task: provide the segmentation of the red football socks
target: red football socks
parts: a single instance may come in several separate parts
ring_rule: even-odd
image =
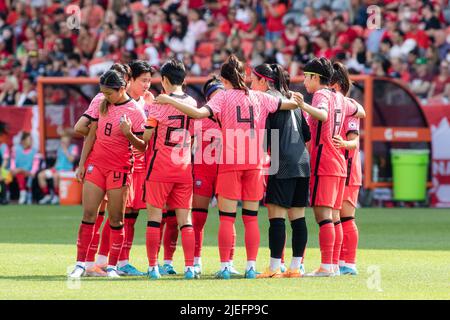
[[[204,230],[204,226],[206,222],[208,213],[208,209],[201,209],[195,208],[197,209],[192,209],[192,219],[195,237],[195,249],[194,256],[197,257],[201,257],[201,253],[203,241]]]
[[[113,266],[117,265],[118,259],[123,246],[125,236],[125,232],[124,225],[122,225],[118,227],[114,227],[110,226],[111,230],[110,237],[110,243],[111,243],[108,262],[108,265]]]
[[[158,253],[160,245],[160,237],[161,231],[159,222],[152,221],[148,221],[147,225],[146,238],[146,245],[148,261],[150,267],[156,266],[157,264]]]
[[[219,221],[218,242],[220,258],[222,263],[229,262],[230,258],[231,251],[233,247],[233,233],[234,225],[236,217],[236,213],[230,213],[219,211]]]
[[[352,264],[356,264],[356,254],[358,243],[359,233],[355,221],[353,217],[347,218],[341,218],[344,238],[343,245],[345,248],[345,255],[342,260],[345,260],[346,263]]]
[[[335,238],[333,252],[333,263],[334,265],[338,265],[340,257],[340,253],[342,248],[343,238],[343,232],[342,225],[340,221],[338,221],[334,223],[335,233]]]
[[[95,256],[97,253],[100,238],[100,234],[99,230],[104,220],[104,212],[100,212],[98,213],[94,228],[94,234],[91,243],[90,243],[86,259],[86,261],[90,262],[94,262],[95,260]]]
[[[245,229],[245,242],[247,258],[247,261],[256,261],[260,243],[260,234],[257,215],[257,211],[248,210],[246,209],[242,209],[242,217]]]
[[[89,246],[92,240],[94,233],[94,227],[95,223],[90,223],[82,221],[82,222],[79,228],[77,243],[77,261],[80,262],[85,262]]]
[[[195,238],[194,229],[192,225],[185,225],[180,228],[181,230],[181,238],[182,244],[185,260],[185,266],[193,266],[194,264],[195,241]]]
[[[335,239],[335,229],[332,220],[324,220],[319,223],[319,243],[321,254],[321,260],[322,264],[327,264],[331,265],[333,257],[333,251]]]
[[[178,225],[177,220],[175,215],[168,215],[165,222],[165,229],[163,238],[164,252],[164,260],[173,260],[173,256],[175,251],[176,251],[178,236]]]
[[[103,227],[101,236],[100,241],[100,246],[98,254],[100,255],[107,256],[109,255],[110,247],[110,235],[111,231],[110,226],[109,219],[107,219]]]

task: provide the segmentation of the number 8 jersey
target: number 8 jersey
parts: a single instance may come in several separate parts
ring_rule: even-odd
[[[315,176],[329,176],[346,177],[346,163],[343,152],[335,147],[333,143],[333,137],[338,135],[345,137],[343,133],[343,125],[345,119],[356,114],[358,110],[356,105],[347,101],[341,93],[336,93],[329,89],[321,89],[314,93],[312,104],[313,107],[326,110],[328,114],[327,120],[322,122],[310,117],[309,123],[311,132],[311,174]]]
[[[132,132],[137,135],[143,135],[145,120],[145,115],[142,109],[136,107],[135,103],[131,98],[122,104],[109,105],[107,115],[101,115],[99,109],[100,102],[96,108],[90,108],[87,113],[93,121],[98,120],[98,127],[96,133],[96,141],[86,163],[91,163],[102,168],[119,172],[128,173],[132,171],[134,158],[132,150],[128,139],[122,132],[120,128],[120,120],[123,115],[127,115],[132,124]]]
[[[191,138],[193,135],[193,126],[194,120],[179,111],[170,105],[153,104],[149,106],[147,123],[145,129],[155,128],[152,138],[153,140],[150,144],[152,147],[147,165],[147,173],[146,180],[169,183],[192,183],[191,146]],[[187,94],[180,95],[171,93],[170,96],[182,102],[196,107],[198,102]]]

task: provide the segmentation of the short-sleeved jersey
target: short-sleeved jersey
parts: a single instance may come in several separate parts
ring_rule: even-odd
[[[103,93],[100,92],[92,99],[90,103],[88,108],[83,115],[92,121],[98,121],[98,118],[100,106],[104,99],[105,99]]]
[[[194,131],[197,147],[195,151],[193,169],[194,175],[209,176],[217,176],[218,172],[218,167],[222,141],[222,136],[221,129],[217,120],[212,116],[207,118],[195,121]],[[197,127],[201,126],[201,128]]]
[[[265,130],[266,120],[269,114],[277,111],[281,106],[281,99],[262,92],[250,90],[247,95],[244,90],[229,89],[218,93],[206,104],[211,112],[221,125],[223,139],[221,159],[219,166],[219,172],[259,169],[263,168],[264,151],[263,146]]]
[[[98,126],[96,134],[96,140],[87,161],[93,164],[106,169],[128,173],[132,170],[134,159],[130,142],[120,129],[120,120],[123,115],[127,115],[132,124],[132,132],[135,134],[143,134],[145,121],[145,113],[139,108],[137,108],[135,102],[130,99],[120,104],[109,105],[107,115],[100,114],[99,111],[93,112],[92,117],[98,119]]]
[[[57,148],[57,155],[56,159],[55,168],[58,171],[72,171],[73,169],[73,162],[70,161],[64,152],[61,146]],[[78,146],[77,146],[73,144],[68,147],[68,153],[75,158],[76,157],[78,156]]]
[[[362,186],[362,173],[359,144],[356,149],[350,150],[344,150],[344,155],[347,162],[347,174],[346,185],[351,186]],[[358,134],[359,136],[360,124],[360,119],[355,117],[348,117],[344,122],[343,129],[344,139],[346,139],[347,135],[351,133]],[[351,99],[346,98],[347,101]],[[352,103],[351,101],[348,102]]]
[[[312,106],[319,109],[325,109],[328,113],[327,121],[319,121],[310,116],[309,122],[311,133],[311,173],[315,176],[331,176],[346,177],[347,173],[346,163],[343,152],[333,145],[332,137],[337,135],[344,136],[342,133],[343,129],[343,124],[346,118],[355,115],[357,111],[357,106],[346,102],[345,97],[340,93],[335,92],[329,89],[322,89],[315,92],[313,96]]]
[[[148,118],[146,129],[154,127],[153,140],[148,162],[146,180],[170,183],[192,183],[191,144],[191,139],[193,135],[193,124],[194,120],[187,116],[170,105],[153,104],[149,106]],[[170,94],[171,97],[176,99],[183,103],[196,107],[198,102],[186,94],[181,95],[175,94]],[[153,124],[155,120],[157,123],[155,128]]]
[[[134,161],[134,169],[133,167],[134,172],[145,172],[146,166],[146,152],[142,152],[134,148],[133,147]],[[140,97],[139,100],[135,100],[136,106],[141,109],[144,113],[147,118],[148,115],[148,105],[145,104],[145,101],[143,97]]]

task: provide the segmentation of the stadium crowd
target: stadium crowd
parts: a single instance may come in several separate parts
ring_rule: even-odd
[[[157,67],[169,58],[175,57],[183,61],[192,76],[208,75],[217,70],[231,52],[235,54],[250,68],[265,62],[278,63],[288,70],[291,76],[300,75],[303,65],[314,56],[330,58],[343,62],[351,73],[393,77],[402,81],[425,102],[431,98],[447,104],[450,96],[449,64],[450,60],[450,0],[386,0],[382,1],[370,0],[218,0],[146,0],[142,1],[104,0],[69,1],[65,0],[0,0],[0,105],[32,105],[36,103],[35,83],[38,76],[98,76],[117,61],[127,63],[134,59],[142,59]],[[378,5],[374,16],[368,7],[372,5]]]

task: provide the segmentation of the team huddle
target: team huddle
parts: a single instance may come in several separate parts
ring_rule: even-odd
[[[261,64],[251,71],[251,89],[246,86],[244,65],[232,54],[221,67],[220,77],[212,77],[202,86],[206,105],[197,107],[197,101],[182,90],[186,74],[184,65],[176,60],[169,60],[160,69],[163,92],[155,97],[148,91],[155,70],[145,61],[135,61],[127,65],[115,64],[100,77],[100,90],[75,126],[75,131],[85,136],[77,177],[83,184],[83,218],[79,228],[77,244],[77,263],[69,277],[95,276],[117,278],[123,276],[147,276],[151,279],[157,279],[166,274],[176,274],[173,258],[180,230],[185,263],[184,279],[198,279],[203,270],[201,256],[204,228],[211,200],[216,196],[219,214],[218,244],[221,269],[214,275],[220,279],[229,279],[239,273],[234,266],[233,260],[237,235],[235,225],[239,201],[242,206],[247,262],[244,275],[247,279],[313,276],[356,275],[356,253],[359,233],[355,223],[355,212],[361,180],[361,168],[359,156],[359,119],[365,117],[364,109],[355,101],[347,97],[351,84],[347,71],[343,65],[323,58],[310,60],[303,69],[305,89],[313,95],[312,105],[306,104],[301,93],[289,91],[289,77],[280,65]],[[305,212],[307,206],[312,206],[319,226],[320,268],[306,274],[303,263],[307,239]],[[148,214],[146,237],[148,271],[141,272],[128,262],[134,236],[134,227],[139,211],[145,209]],[[257,272],[256,263],[260,242],[258,211],[261,200],[268,209],[270,262],[265,272]],[[285,267],[286,215],[292,227],[292,259],[289,267]],[[164,263],[160,265],[158,258],[161,245],[164,249]],[[100,232],[106,208],[108,219]]]

